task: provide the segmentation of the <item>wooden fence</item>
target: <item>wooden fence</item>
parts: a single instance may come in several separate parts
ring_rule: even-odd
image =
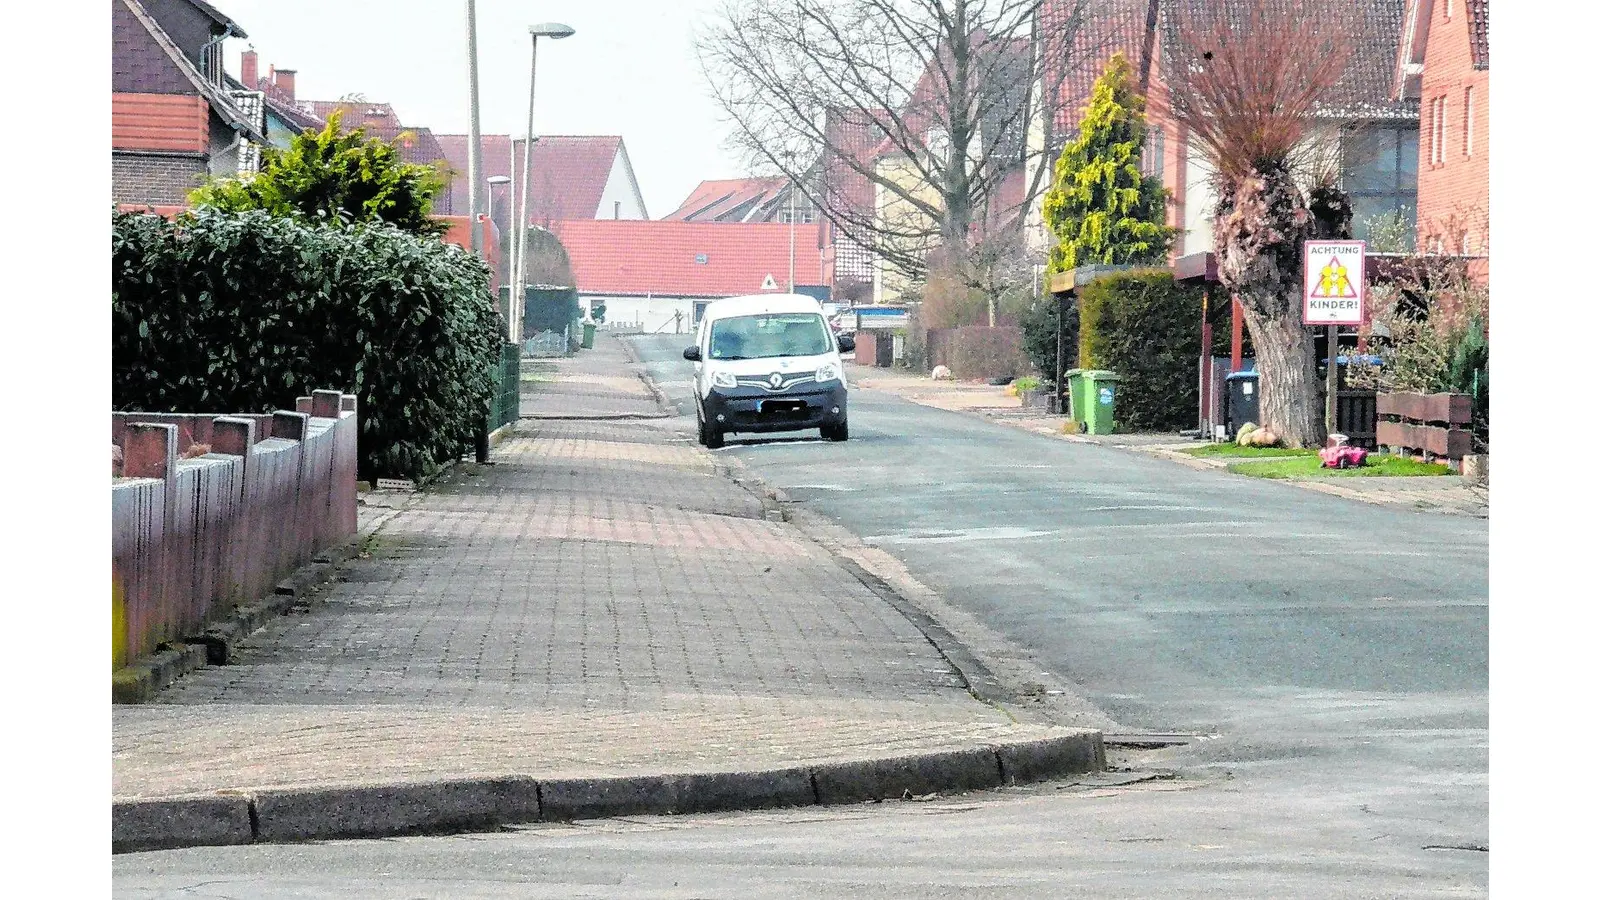
[[[297,402],[297,411],[245,416],[112,413],[113,445],[121,449],[121,464],[113,463],[113,669],[156,651],[160,644],[191,637],[235,606],[269,595],[277,582],[322,551],[348,538],[356,529],[357,421],[354,396],[321,390]],[[209,445],[210,452],[185,458],[197,444]]]

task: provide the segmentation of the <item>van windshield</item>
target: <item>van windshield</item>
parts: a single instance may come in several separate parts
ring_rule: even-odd
[[[824,354],[831,350],[829,334],[821,316],[813,313],[780,313],[729,317],[713,321],[711,329],[709,354],[711,359],[730,360],[792,356],[808,356]]]

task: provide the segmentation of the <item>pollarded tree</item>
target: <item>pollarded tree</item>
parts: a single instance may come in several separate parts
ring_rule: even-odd
[[[1176,230],[1166,226],[1166,193],[1158,177],[1146,177],[1139,168],[1146,135],[1145,99],[1136,92],[1132,68],[1122,53],[1116,53],[1096,83],[1076,138],[1064,146],[1055,167],[1055,179],[1042,204],[1043,219],[1056,241],[1050,252],[1049,272],[1064,272],[1080,265],[1157,264],[1165,258]]]
[[[1239,8],[1196,0],[1184,0],[1168,11],[1184,39],[1173,47],[1166,66],[1175,118],[1188,129],[1212,168],[1216,195],[1214,235],[1220,283],[1240,299],[1260,374],[1262,422],[1292,448],[1320,444],[1326,432],[1312,336],[1302,316],[1303,242],[1309,239],[1348,238],[1352,207],[1330,172],[1318,163],[1318,118],[1340,114],[1338,89],[1354,42],[1363,39],[1352,27],[1350,5],[1342,0],[1254,0]]]
[[[430,217],[433,199],[447,183],[437,168],[405,162],[396,144],[365,136],[363,128],[341,133],[339,112],[332,114],[322,132],[307,131],[294,137],[286,150],[265,149],[260,172],[248,178],[217,178],[190,193],[191,204],[229,211],[260,209],[276,215],[295,215],[313,219],[321,217],[334,221],[382,221],[417,234],[442,234],[448,225]]]

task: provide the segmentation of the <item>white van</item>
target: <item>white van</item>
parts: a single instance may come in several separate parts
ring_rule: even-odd
[[[710,449],[722,446],[726,433],[764,433],[819,428],[823,437],[835,441],[848,440],[847,388],[840,353],[855,349],[852,337],[835,338],[816,299],[794,294],[767,294],[720,299],[708,305],[697,330],[695,345],[684,350],[684,358],[694,362],[696,407],[700,442]]]

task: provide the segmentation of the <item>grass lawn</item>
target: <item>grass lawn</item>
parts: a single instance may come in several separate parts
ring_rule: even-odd
[[[1389,476],[1433,476],[1451,474],[1448,466],[1440,463],[1426,463],[1407,458],[1373,454],[1367,457],[1366,466],[1352,469],[1326,469],[1321,466],[1321,460],[1315,456],[1285,460],[1237,463],[1229,466],[1230,471],[1257,477],[1274,478]]]
[[[1199,457],[1238,457],[1242,458],[1261,457],[1311,456],[1315,456],[1316,449],[1299,449],[1252,447],[1244,447],[1231,442],[1206,444],[1181,451]]]

